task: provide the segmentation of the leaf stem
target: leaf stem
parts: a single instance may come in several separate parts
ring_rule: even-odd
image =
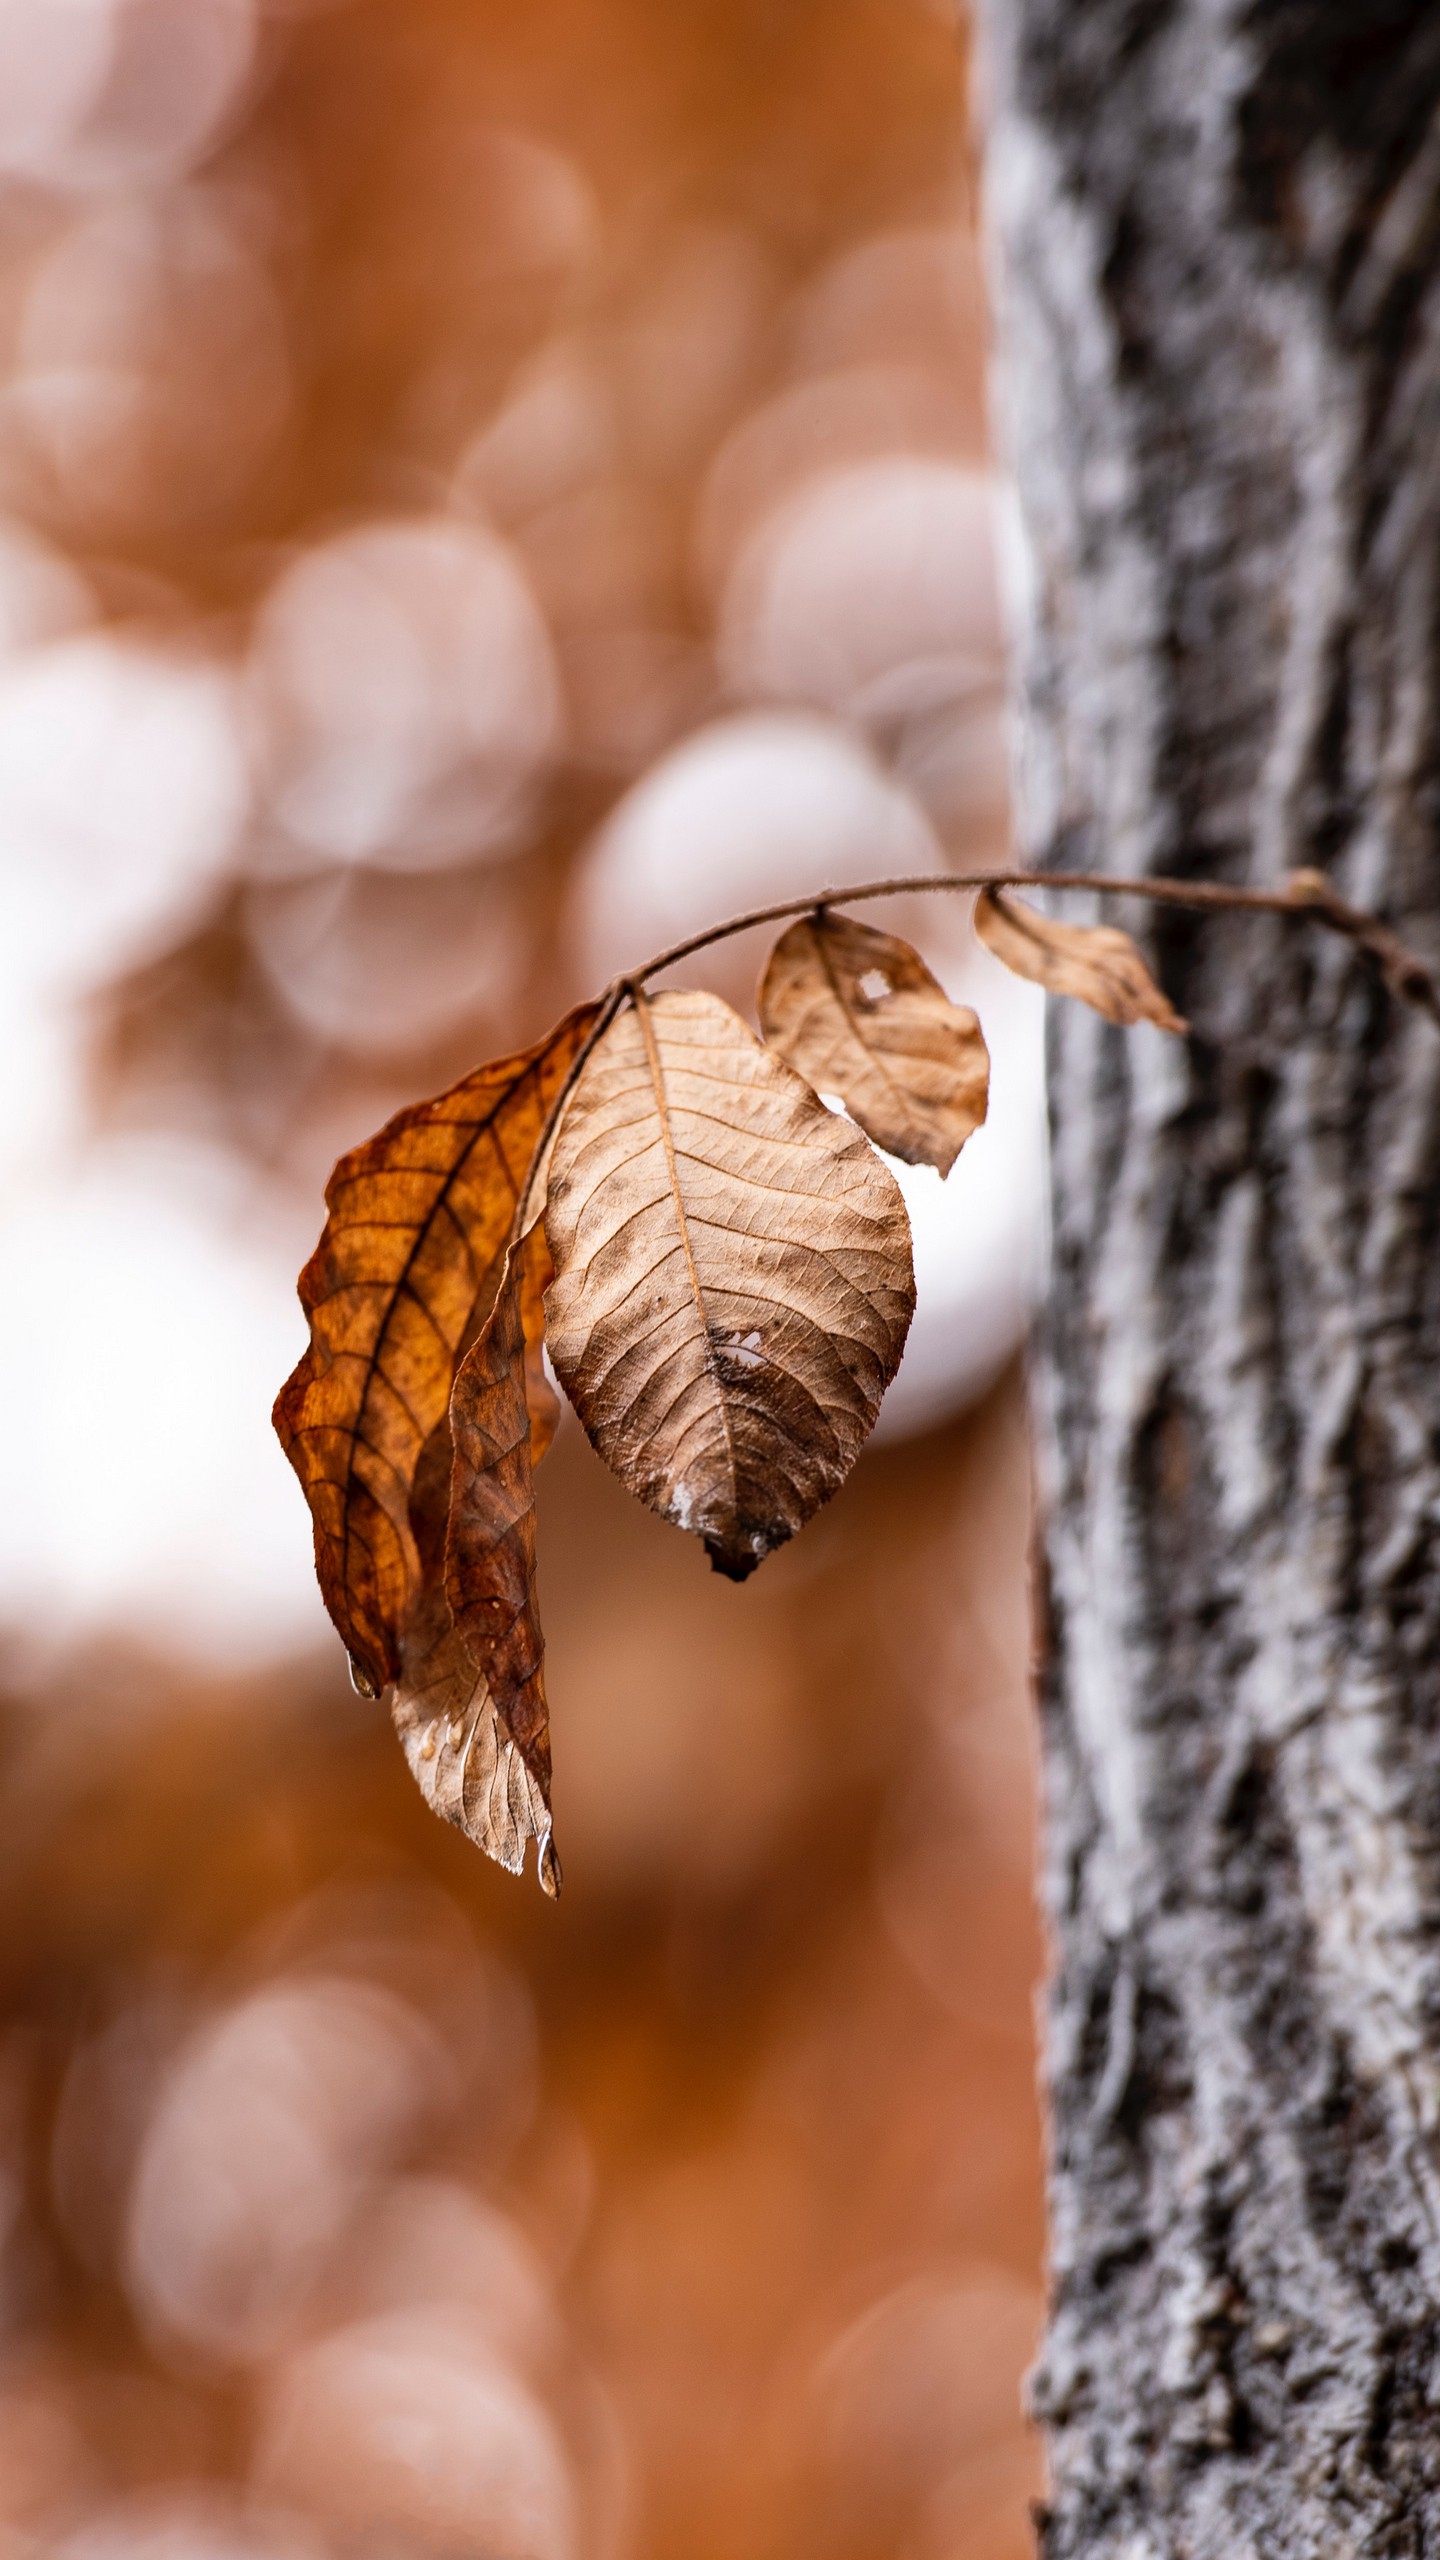
[[[582,1041],[551,1104],[532,1153],[511,1225],[509,1245],[517,1245],[527,1233],[527,1213],[536,1179],[564,1109],[592,1053],[632,991],[630,979],[617,979],[603,992],[594,1022]]]

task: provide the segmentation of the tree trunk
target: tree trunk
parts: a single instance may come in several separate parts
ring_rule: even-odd
[[[1385,995],[1368,966],[1309,927],[1127,916],[1194,1031],[1187,1045],[1054,1009],[1054,1287],[1037,1363],[1049,1614],[1044,1671],[1054,2314],[1034,2396],[1050,2435],[1054,2488],[1041,2536],[1050,2559],[1440,2553],[1440,1182],[1440,1035]],[[989,209],[1000,252],[1002,422],[1019,480],[1028,561],[1020,833],[1034,859],[1265,883],[1314,863],[1436,957],[1440,877],[1440,5],[1373,0],[989,0]]]

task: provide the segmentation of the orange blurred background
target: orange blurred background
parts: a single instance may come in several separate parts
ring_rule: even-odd
[[[917,0],[0,0],[0,1232],[5,1786],[0,1812],[0,2560],[1021,2560],[1040,2468],[1019,2400],[1041,2301],[1022,1337],[1044,1256],[1039,1003],[976,952],[958,899],[881,909],[980,1010],[996,1063],[993,1116],[947,1185],[906,1168],[921,1310],[876,1446],[828,1512],[741,1591],[619,1491],[571,1425],[539,1485],[563,1904],[497,1873],[419,1802],[382,1710],[356,1700],[314,1590],[304,1506],[268,1430],[268,1402],[304,1341],[293,1289],[337,1151],[672,937],[752,901],[886,870],[982,866],[1006,848],[1006,502],[988,458],[983,287],[963,29]],[[746,1006],[763,946],[748,937],[693,974]]]

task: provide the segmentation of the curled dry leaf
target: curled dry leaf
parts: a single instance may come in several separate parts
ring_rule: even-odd
[[[596,1012],[584,1006],[533,1048],[482,1067],[438,1097],[398,1113],[372,1140],[341,1158],[327,1188],[328,1223],[298,1286],[311,1328],[310,1345],[276,1402],[274,1424],[310,1502],[321,1593],[352,1658],[357,1683],[374,1695],[399,1672],[401,1638],[420,1587],[420,1564],[410,1503],[422,1452],[446,1413],[457,1361],[496,1287],[517,1199],[546,1117]]]
[[[548,1718],[542,1675],[543,1643],[536,1604],[533,1469],[552,1438],[559,1406],[542,1368],[543,1293],[551,1272],[543,1232],[537,1227],[509,1254],[490,1318],[459,1369],[451,1402],[448,1439],[438,1440],[430,1465],[424,1589],[404,1641],[392,1713],[412,1771],[431,1807],[512,1872],[521,1871],[527,1840],[535,1838],[541,1884],[553,1897],[560,1889],[560,1870],[551,1829]],[[443,1450],[452,1450],[442,1575],[436,1534]]]
[[[902,1350],[915,1300],[908,1222],[897,1184],[870,1146],[716,996],[689,992],[636,997],[598,1043],[561,1123],[552,1159],[546,1225],[556,1276],[545,1302],[550,1355],[595,1447],[640,1500],[703,1539],[715,1568],[738,1580],[798,1529],[843,1481],[872,1426]]]
[[[965,1141],[986,1119],[989,1056],[974,1011],[952,1004],[920,956],[904,941],[823,908],[791,925],[770,954],[760,988],[759,1009],[763,1036],[815,1089],[839,1094],[851,1116],[879,1147],[909,1163],[928,1163],[947,1175]]]
[[[1189,1028],[1158,988],[1132,939],[1118,928],[1060,923],[1010,894],[986,889],[977,898],[974,921],[981,941],[1013,972],[1056,993],[1079,997],[1112,1022],[1127,1026],[1143,1019],[1179,1035]]]
[[[560,1872],[552,1836],[548,1792],[514,1741],[502,1731],[487,1682],[450,1618],[442,1585],[425,1592],[405,1639],[403,1669],[394,1693],[392,1713],[410,1770],[428,1804],[512,1873],[522,1871],[528,1840],[538,1841],[540,1883],[552,1897],[559,1892]]]

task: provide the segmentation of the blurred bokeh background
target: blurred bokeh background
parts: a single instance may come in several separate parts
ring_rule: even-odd
[[[0,1682],[0,2560],[1022,2560],[1039,2465],[1019,2407],[1041,2287],[1026,1593],[1027,1463],[1017,1354],[1044,1253],[1037,1005],[975,950],[961,899],[882,910],[980,1010],[995,1061],[993,1115],[948,1184],[907,1170],[921,1310],[876,1446],[830,1511],[742,1591],[622,1495],[568,1427],[539,1487],[564,1903],[498,1875],[419,1803],[381,1710],[355,1699],[314,1589],[304,1506],[268,1428],[269,1402],[304,1341],[294,1288],[337,1151],[671,937],[757,899],[886,870],[980,867],[1006,850],[1003,612],[1011,547],[986,435],[986,320],[965,29],[939,0],[0,0]],[[745,1007],[763,948],[747,938],[699,974]]]

